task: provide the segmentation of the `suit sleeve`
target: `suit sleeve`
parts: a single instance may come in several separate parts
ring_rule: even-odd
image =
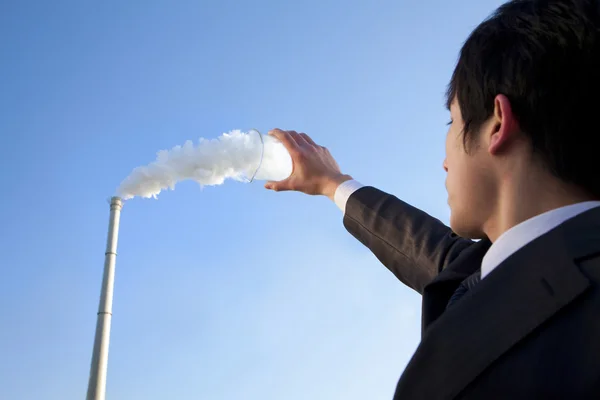
[[[376,257],[402,282],[422,294],[423,288],[462,251],[476,242],[459,237],[447,226],[437,219],[391,195],[371,187],[363,187],[352,194],[348,200],[344,217],[344,226],[351,234],[373,252]]]

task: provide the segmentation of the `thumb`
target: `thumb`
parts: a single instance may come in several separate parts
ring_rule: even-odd
[[[266,182],[265,187],[267,189],[275,191],[283,191],[290,190],[288,183],[288,179],[281,181],[270,181]]]

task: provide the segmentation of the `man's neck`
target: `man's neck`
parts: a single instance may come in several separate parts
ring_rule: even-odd
[[[554,179],[536,179],[532,176],[525,176],[519,181],[508,182],[500,189],[497,203],[494,211],[484,226],[484,231],[489,239],[493,242],[505,232],[518,224],[543,213],[569,205],[592,200],[598,200],[572,185],[566,184]]]

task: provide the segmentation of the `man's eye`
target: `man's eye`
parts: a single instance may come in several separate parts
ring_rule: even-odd
[[[450,120],[447,124],[447,125],[451,125],[453,122],[453,120]]]

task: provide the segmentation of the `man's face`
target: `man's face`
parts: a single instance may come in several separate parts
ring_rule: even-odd
[[[490,158],[485,141],[485,135],[486,123],[482,128],[481,132],[472,133],[468,155],[463,144],[463,137],[462,133],[464,125],[461,112],[458,103],[454,99],[450,111],[452,121],[446,137],[446,158],[443,165],[447,173],[446,186],[448,197],[448,201],[451,211],[450,225],[454,232],[461,236],[474,239],[485,238],[483,228],[495,204],[496,192],[490,166]]]

